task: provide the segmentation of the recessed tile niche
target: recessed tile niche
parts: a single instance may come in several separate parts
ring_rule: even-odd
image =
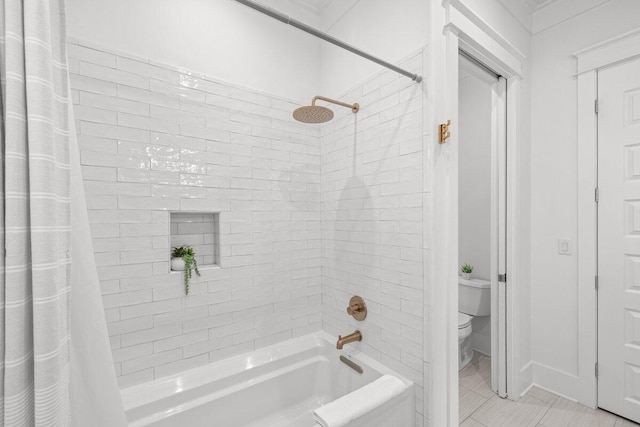
[[[219,222],[219,213],[215,212],[170,212],[170,235],[171,251],[174,247],[186,245],[190,246],[194,249],[199,268],[218,266],[220,265]]]

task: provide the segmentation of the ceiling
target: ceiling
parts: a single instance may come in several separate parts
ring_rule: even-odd
[[[335,0],[287,0],[294,4],[305,9],[310,12],[315,14],[319,16],[324,12],[328,5]],[[532,12],[537,11],[546,7],[553,3],[555,3],[560,0],[523,0]],[[511,1],[513,0],[506,0]]]
[[[319,16],[323,13],[326,8],[333,0],[289,0],[290,2],[295,4]]]
[[[525,0],[525,1],[532,11],[536,11],[556,2],[557,0]]]

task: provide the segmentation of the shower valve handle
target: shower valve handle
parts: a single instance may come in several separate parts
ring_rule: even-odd
[[[360,321],[365,319],[367,315],[367,309],[366,304],[362,298],[358,296],[351,297],[351,299],[347,308],[347,313],[355,318],[355,319]]]
[[[363,311],[364,309],[364,307],[357,303],[350,306],[347,308],[347,312],[349,315],[353,315],[355,313],[359,313]]]

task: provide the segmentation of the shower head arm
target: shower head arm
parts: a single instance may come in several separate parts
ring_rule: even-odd
[[[312,106],[315,106],[317,100],[321,100],[324,101],[345,107],[351,109],[353,113],[357,113],[359,110],[359,104],[357,103],[353,104],[349,104],[329,98],[321,96],[315,96],[312,100]]]

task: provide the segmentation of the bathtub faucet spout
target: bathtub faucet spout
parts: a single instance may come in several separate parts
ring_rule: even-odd
[[[357,341],[362,341],[362,335],[360,331],[356,330],[355,332],[344,337],[340,336],[337,342],[336,348],[340,350],[343,349],[344,344],[346,344]]]

